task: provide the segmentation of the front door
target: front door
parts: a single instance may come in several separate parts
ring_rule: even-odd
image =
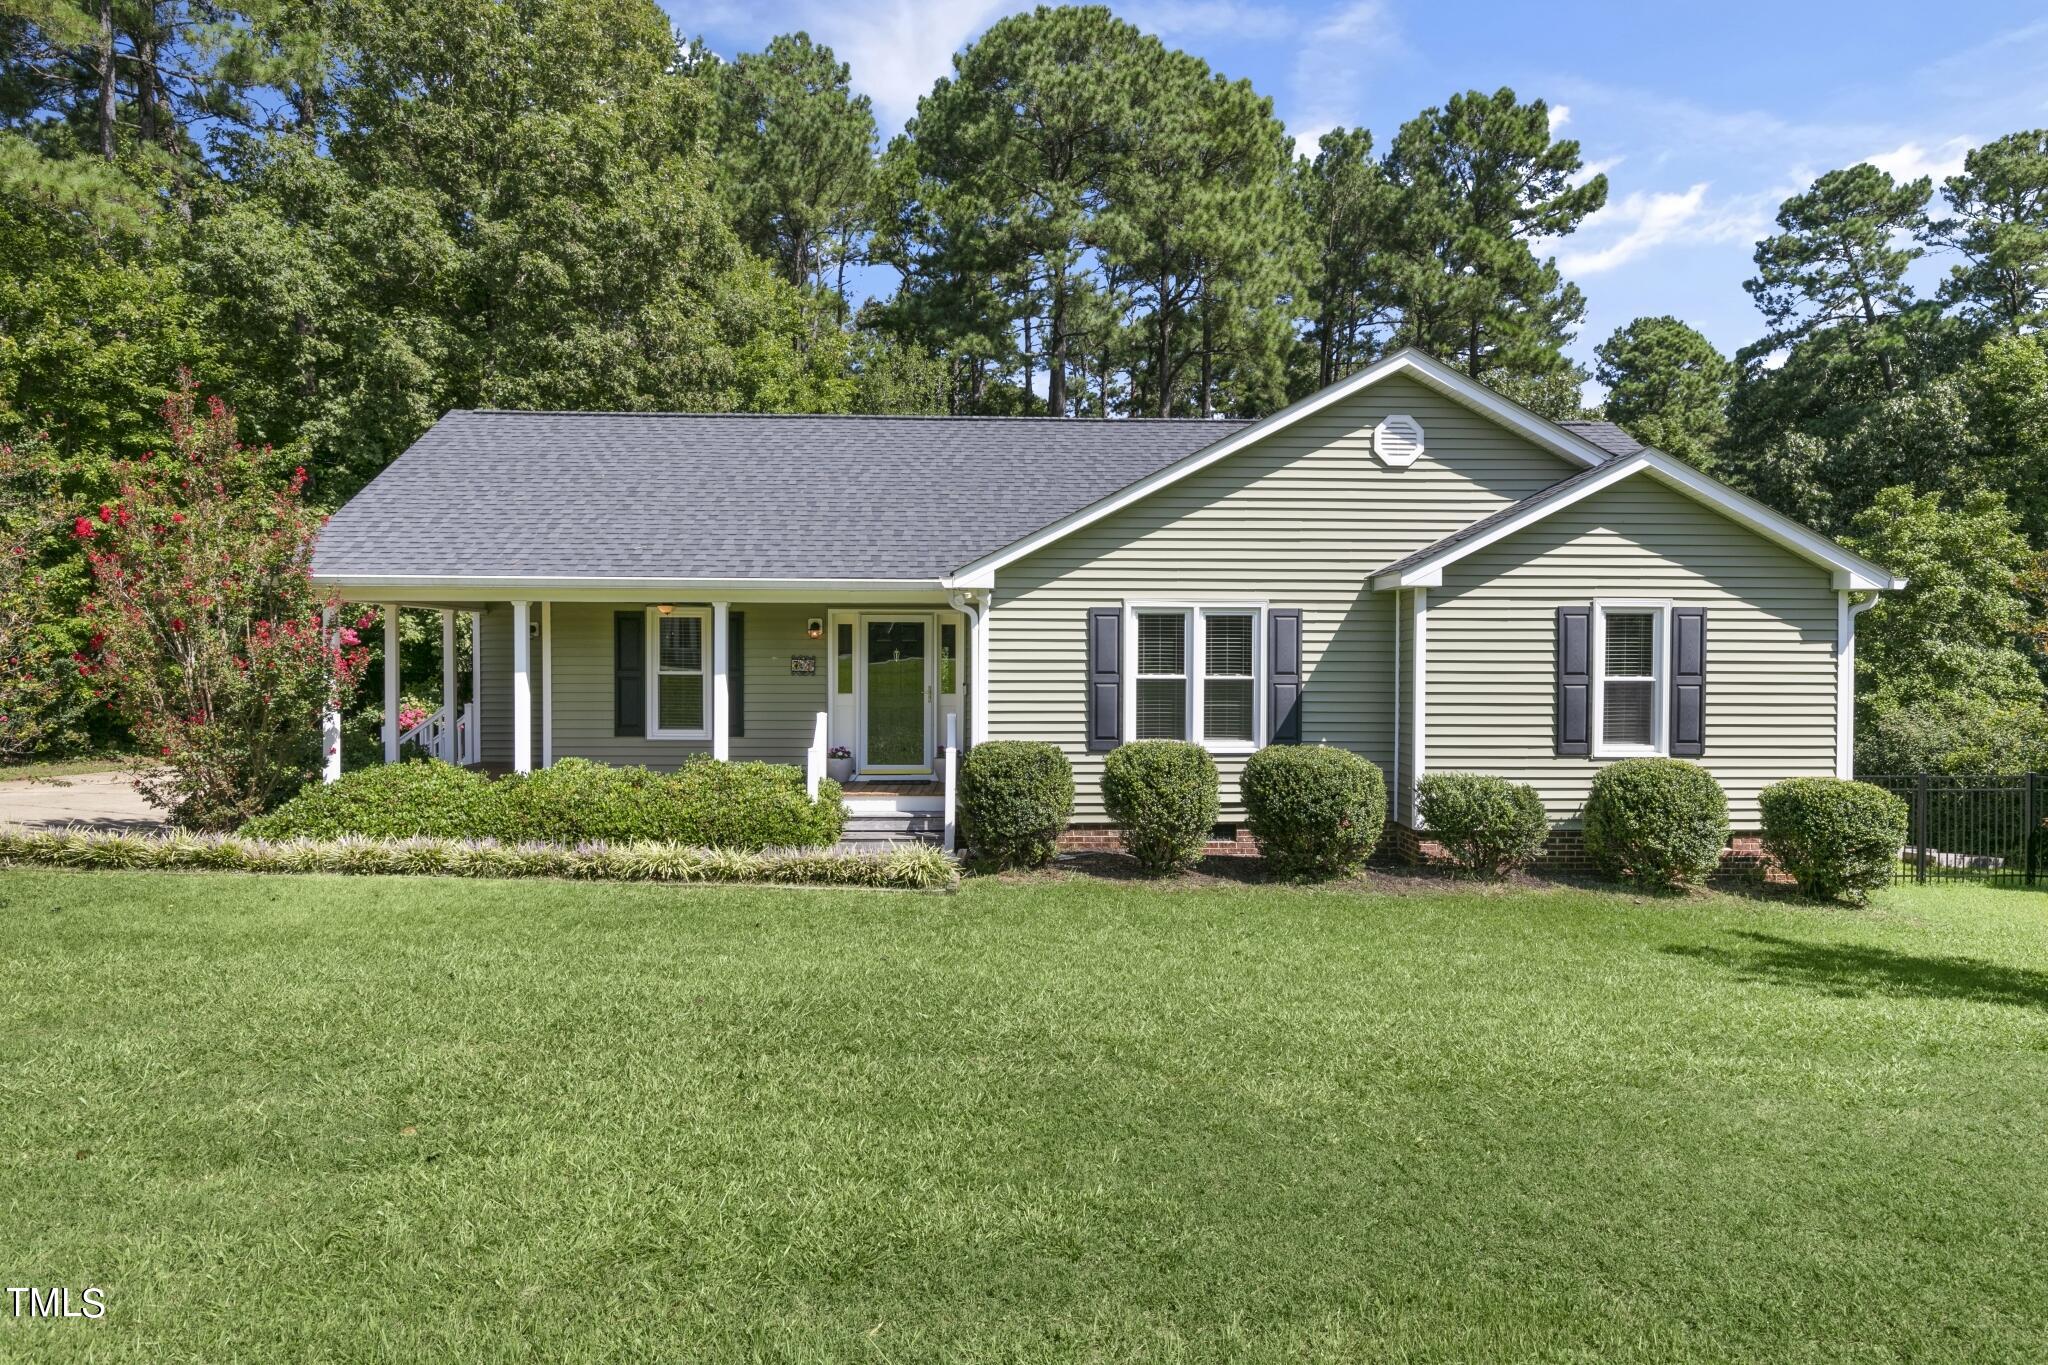
[[[860,768],[863,773],[927,773],[931,771],[930,722],[932,691],[931,616],[865,616],[861,617],[862,673]]]

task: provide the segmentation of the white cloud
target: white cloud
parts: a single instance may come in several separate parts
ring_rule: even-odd
[[[1625,161],[1625,156],[1617,156],[1585,163],[1578,172],[1574,173],[1569,179],[1569,183],[1575,187],[1584,185],[1597,176],[1608,174]]]
[[[1236,0],[1189,0],[1185,3],[1145,3],[1117,6],[1118,16],[1148,32],[1171,38],[1224,37],[1242,41],[1262,41],[1282,38],[1299,30],[1299,19],[1282,7]]]
[[[1571,107],[1566,104],[1557,104],[1550,107],[1548,113],[1548,129],[1553,136],[1571,120]]]
[[[1285,123],[1294,130],[1297,151],[1310,152],[1320,134],[1336,126],[1355,126],[1361,115],[1361,96],[1370,73],[1387,63],[1412,54],[1383,0],[1352,0],[1326,12],[1304,33],[1290,79]]]
[[[1965,155],[1975,144],[1976,139],[1968,137],[1954,137],[1930,149],[1915,141],[1907,141],[1894,150],[1863,159],[1901,181],[1913,180],[1924,176],[1931,177],[1938,186],[1947,177],[1961,173]]]
[[[1760,197],[1749,196],[1719,203],[1708,201],[1709,182],[1701,181],[1680,192],[1633,192],[1609,204],[1586,221],[1574,241],[1581,244],[1562,252],[1558,264],[1567,276],[1578,277],[1610,271],[1668,245],[1754,239],[1766,221]]]
[[[1001,15],[1029,7],[1023,0],[878,0],[874,3],[853,5],[828,3],[824,0],[800,0],[779,19],[777,31],[807,30],[817,41],[830,45],[839,59],[849,63],[853,88],[872,97],[884,141],[914,113],[918,99],[929,92],[936,80],[950,72],[953,53]]]

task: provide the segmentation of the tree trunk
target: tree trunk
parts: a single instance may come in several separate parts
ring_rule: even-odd
[[[1067,416],[1066,369],[1066,279],[1063,268],[1054,277],[1052,310],[1048,326],[1048,379],[1047,412],[1051,417]]]
[[[1213,416],[1212,396],[1214,351],[1213,320],[1212,310],[1205,305],[1203,312],[1202,329],[1199,414],[1205,419]]]
[[[99,81],[97,117],[98,124],[99,151],[104,160],[113,161],[116,154],[115,125],[117,94],[115,66],[115,43],[112,0],[100,0],[99,11],[98,75]]]
[[[136,79],[139,141],[146,146],[158,140],[158,84],[156,66],[157,47],[153,13],[145,16],[135,38],[138,69]]]
[[[1157,390],[1156,415],[1163,418],[1170,414],[1170,387],[1168,380],[1170,366],[1172,324],[1166,308],[1161,307],[1156,327],[1158,343],[1157,364],[1154,380]],[[1160,299],[1166,298],[1166,290],[1163,282],[1159,292]]]
[[[1032,384],[1035,373],[1035,364],[1033,356],[1033,319],[1028,312],[1022,319],[1023,345],[1023,386],[1026,403],[1032,396]]]

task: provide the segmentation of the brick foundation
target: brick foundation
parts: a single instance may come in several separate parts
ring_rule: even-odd
[[[1061,834],[1057,844],[1061,852],[1123,852],[1123,847],[1120,827],[1108,825],[1071,826]],[[1204,846],[1204,856],[1227,856],[1258,857],[1260,848],[1244,826],[1233,826],[1234,839],[1212,837]]]
[[[1760,831],[1733,831],[1714,880],[1723,881],[1786,880],[1762,849]],[[1593,875],[1597,870],[1585,846],[1582,829],[1554,828],[1531,870],[1558,875]],[[1444,864],[1449,861],[1442,845],[1406,826],[1390,825],[1381,849],[1404,863],[1424,866]]]
[[[1723,881],[1787,880],[1762,850],[1760,832],[1735,831],[1713,880]],[[1390,823],[1375,856],[1375,861],[1418,866],[1446,866],[1449,861],[1441,844],[1404,825]],[[1597,871],[1586,851],[1581,829],[1553,829],[1532,871],[1557,875],[1592,875]],[[1061,852],[1123,852],[1121,829],[1111,825],[1072,826],[1062,833],[1057,844]],[[1204,856],[1258,857],[1259,845],[1243,825],[1231,827],[1234,839],[1212,838],[1204,847]]]

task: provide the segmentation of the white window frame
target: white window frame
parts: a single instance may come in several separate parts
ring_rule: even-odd
[[[1125,607],[1124,649],[1121,664],[1123,721],[1122,734],[1136,741],[1137,702],[1138,615],[1181,615],[1184,623],[1184,659],[1188,725],[1183,738],[1218,754],[1249,754],[1262,748],[1266,728],[1268,604],[1264,601],[1126,601]],[[1248,616],[1252,618],[1253,685],[1252,740],[1210,739],[1204,734],[1204,690],[1206,673],[1205,622],[1209,616]]]
[[[646,609],[646,645],[647,739],[669,741],[703,741],[710,737],[714,648],[712,613],[708,607],[689,607],[675,606],[665,619],[656,607]],[[703,705],[704,727],[693,730],[667,729],[660,727],[659,687],[664,672],[673,676],[701,676],[703,680]],[[694,618],[700,621],[702,648],[699,670],[664,670],[661,666],[660,643],[660,620]]]
[[[1673,603],[1665,599],[1594,599],[1593,606],[1592,657],[1592,755],[1598,759],[1669,755],[1670,637],[1670,614]],[[1651,616],[1653,624],[1652,657],[1652,744],[1611,744],[1605,739],[1604,720],[1607,676],[1605,662],[1606,619],[1609,613]]]

